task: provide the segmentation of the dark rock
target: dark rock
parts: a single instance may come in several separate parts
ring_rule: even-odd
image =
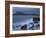
[[[25,25],[21,27],[21,30],[27,30],[27,25],[25,23]]]

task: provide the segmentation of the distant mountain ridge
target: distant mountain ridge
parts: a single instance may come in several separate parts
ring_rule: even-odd
[[[29,14],[22,12],[17,12],[12,15],[34,15],[39,16],[41,14],[33,13],[29,13],[31,14],[27,13]]]

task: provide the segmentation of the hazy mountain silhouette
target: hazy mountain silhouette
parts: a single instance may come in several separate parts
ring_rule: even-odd
[[[12,15],[32,15],[39,16],[41,14],[33,13],[29,13],[29,14],[22,12],[17,12]]]
[[[24,15],[24,13],[22,12],[16,12],[15,15]]]

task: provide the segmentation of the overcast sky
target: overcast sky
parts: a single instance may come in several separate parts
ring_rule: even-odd
[[[13,7],[13,14],[18,12],[18,13],[22,12],[20,13],[31,14],[35,14],[33,13],[38,14],[40,13],[40,8],[31,8],[19,7]]]

